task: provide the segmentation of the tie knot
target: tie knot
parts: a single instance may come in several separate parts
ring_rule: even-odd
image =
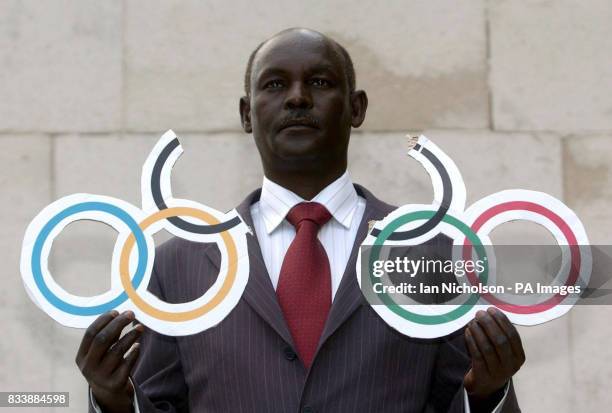
[[[294,206],[287,215],[287,220],[297,229],[302,222],[306,220],[315,223],[319,228],[331,219],[332,216],[325,206],[316,202],[303,202]]]

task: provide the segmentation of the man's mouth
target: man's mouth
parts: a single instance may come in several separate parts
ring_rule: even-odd
[[[311,129],[318,129],[317,122],[312,119],[304,118],[299,118],[295,119],[291,119],[283,121],[279,130],[290,129],[302,129],[306,128]]]

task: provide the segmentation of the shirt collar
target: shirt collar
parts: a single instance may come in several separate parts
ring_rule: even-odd
[[[320,203],[325,206],[335,220],[346,228],[350,228],[351,223],[358,201],[358,196],[347,170],[343,175],[330,184],[314,197],[311,201]],[[269,234],[275,230],[282,222],[291,208],[301,202],[306,201],[298,195],[270,180],[264,176],[259,203],[260,212],[264,220],[267,233]]]

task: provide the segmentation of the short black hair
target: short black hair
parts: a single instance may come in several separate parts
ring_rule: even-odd
[[[344,64],[344,69],[346,77],[348,81],[349,88],[349,92],[353,92],[356,87],[356,79],[354,67],[352,60],[348,52],[344,47],[334,40],[324,35],[322,35],[336,47],[342,57]],[[269,39],[268,39],[260,43],[250,54],[247,65],[244,78],[244,89],[247,96],[250,96],[251,81],[252,67],[256,56],[261,47],[277,35],[287,31],[293,30],[295,29],[286,29]]]

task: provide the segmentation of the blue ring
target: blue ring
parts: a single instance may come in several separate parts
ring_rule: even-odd
[[[87,316],[98,315],[114,309],[128,299],[127,292],[123,292],[117,297],[106,303],[93,306],[78,306],[65,302],[50,291],[43,278],[41,268],[41,255],[43,246],[51,231],[64,219],[79,212],[90,211],[101,211],[117,217],[127,225],[135,236],[138,249],[138,264],[135,276],[132,280],[132,284],[136,290],[144,278],[148,257],[148,250],[144,234],[135,220],[124,210],[114,205],[103,202],[82,202],[69,207],[58,213],[46,223],[35,240],[32,255],[31,264],[34,280],[40,291],[49,303],[65,313],[81,316]]]

